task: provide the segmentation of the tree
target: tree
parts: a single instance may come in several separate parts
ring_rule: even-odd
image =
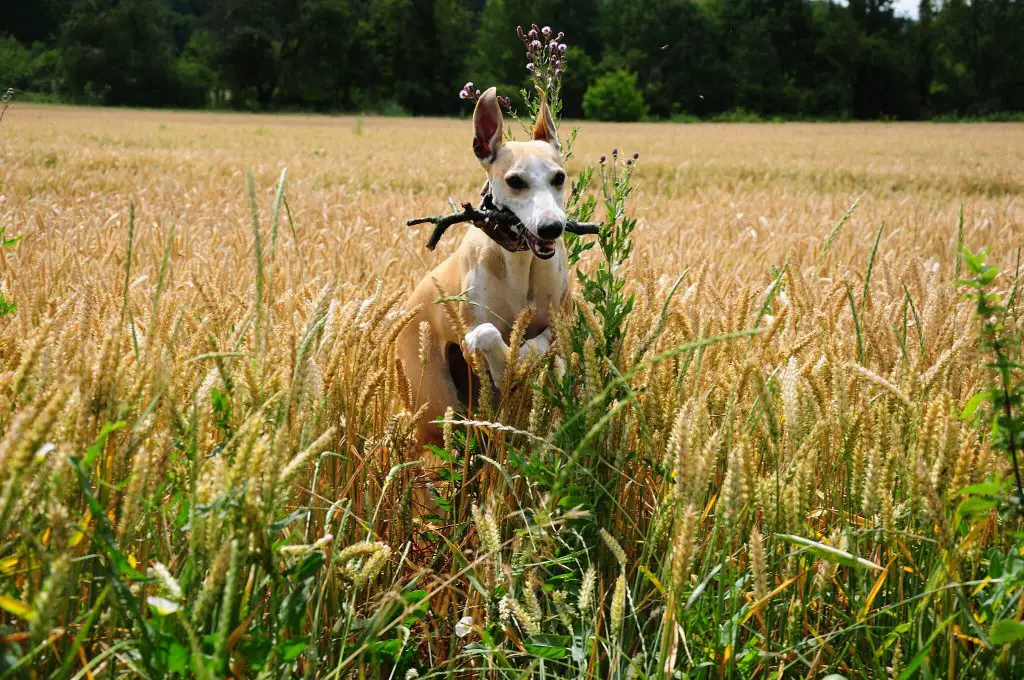
[[[62,27],[60,50],[66,85],[73,98],[111,105],[157,106],[174,104],[180,94],[174,68],[174,57],[170,33],[171,14],[166,4],[157,0],[76,0],[68,20]]]
[[[637,85],[637,75],[621,69],[600,76],[584,95],[583,106],[586,117],[594,120],[631,122],[640,120],[647,115],[647,107]]]

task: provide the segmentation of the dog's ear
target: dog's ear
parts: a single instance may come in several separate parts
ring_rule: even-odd
[[[533,134],[533,140],[546,141],[553,145],[556,149],[560,149],[558,137],[554,119],[547,101],[547,97],[545,92],[541,89],[541,101],[538,109],[537,118]]]
[[[503,139],[503,119],[496,93],[496,88],[492,87],[485,91],[478,100],[474,112],[474,136],[473,145],[474,153],[482,163],[487,164],[493,162],[501,146]]]

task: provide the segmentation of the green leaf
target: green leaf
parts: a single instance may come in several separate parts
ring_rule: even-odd
[[[992,644],[1005,644],[1024,640],[1024,623],[1009,619],[1004,619],[994,623],[991,629],[989,637]]]
[[[980,496],[992,496],[1000,494],[1003,488],[1002,480],[998,479],[994,479],[964,487],[957,492],[961,496],[975,495]]]
[[[547,659],[561,659],[565,657],[567,652],[567,646],[571,640],[569,636],[542,634],[529,637],[525,642],[525,646],[528,652],[540,658]]]
[[[977,496],[970,496],[961,502],[957,509],[957,514],[961,517],[972,518],[976,518],[989,512],[997,505],[996,500],[984,498]]]
[[[988,401],[992,398],[993,394],[990,390],[985,390],[974,395],[965,405],[961,413],[961,419],[967,421],[973,420],[977,410],[984,402]]]
[[[190,655],[189,650],[184,646],[176,642],[172,642],[168,651],[167,671],[171,673],[177,673],[185,676],[188,669],[188,663]]]
[[[106,422],[102,427],[101,430],[93,444],[88,447],[82,463],[83,470],[88,470],[93,464],[104,448],[111,434],[125,427],[126,423],[122,420],[115,423]]]
[[[908,680],[910,679],[932,651],[931,646],[934,641],[955,618],[961,614],[956,613],[943,621],[931,634],[928,639],[907,665],[899,677],[899,680]]]
[[[281,644],[281,657],[286,662],[290,662],[298,658],[301,654],[308,646],[308,639],[302,638],[300,639],[287,641]]]
[[[854,568],[865,568],[880,571],[884,570],[881,566],[873,562],[853,555],[846,551],[799,536],[788,534],[777,534],[778,538],[790,543],[804,547],[809,552],[827,561]]]

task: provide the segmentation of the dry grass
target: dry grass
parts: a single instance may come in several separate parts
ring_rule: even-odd
[[[0,633],[39,671],[90,665],[158,677],[167,659],[138,661],[124,639],[151,651],[166,638],[206,658],[189,672],[255,674],[243,649],[275,631],[267,647],[278,666],[342,678],[359,662],[388,663],[398,619],[382,604],[418,588],[431,592],[431,613],[416,622],[397,665],[426,669],[441,662],[536,669],[540,653],[517,638],[555,630],[578,638],[583,659],[548,661],[548,673],[597,676],[676,667],[745,674],[890,671],[925,643],[947,652],[952,673],[970,673],[986,660],[963,619],[936,640],[928,637],[961,603],[950,591],[907,599],[973,577],[996,536],[980,531],[962,544],[945,523],[959,486],[1004,468],[982,437],[955,415],[982,383],[971,310],[953,288],[958,212],[964,206],[963,242],[1003,253],[1007,269],[1024,233],[1024,125],[583,125],[570,172],[615,146],[642,154],[631,211],[640,219],[629,286],[638,296],[618,370],[632,376],[618,402],[581,414],[586,426],[575,439],[561,429],[570,410],[517,396],[483,415],[534,434],[499,433],[477,445],[494,463],[441,490],[455,492],[446,541],[434,552],[408,540],[424,526],[408,509],[416,458],[389,343],[403,324],[399,296],[457,244],[456,228],[435,254],[423,248],[428,229],[404,227],[405,218],[442,211],[445,199],[476,196],[482,176],[469,150],[469,122],[118,111],[22,106],[10,110],[0,129],[0,224],[24,240],[0,259],[0,288],[19,305],[0,338],[0,596]],[[552,490],[516,467],[511,447],[616,473],[617,485],[600,486],[582,545],[567,534],[576,517],[548,513]],[[143,610],[133,619],[129,593],[174,596],[159,580],[132,582],[155,563],[167,564],[184,589],[178,619]],[[583,375],[575,396],[596,405],[612,379],[593,344],[556,350]],[[791,547],[781,534],[799,534],[858,554],[888,569],[889,581]],[[319,549],[329,562],[295,621],[276,618],[300,579],[288,567]],[[651,355],[695,340],[751,328],[758,322],[767,332],[641,367],[638,349],[653,341]],[[453,631],[464,615],[500,639],[488,655],[469,658]],[[274,187],[287,166],[287,202],[273,234]],[[255,239],[245,178],[251,167],[255,180],[260,239]],[[308,640],[300,666],[282,661],[285,641]],[[760,313],[768,286],[788,260],[782,292]],[[829,248],[825,238],[858,195],[860,204]],[[681,612],[699,582],[718,598]],[[135,204],[132,262],[127,281],[128,205]],[[126,424],[87,454],[105,422]],[[684,274],[660,330],[656,324],[672,284]],[[283,528],[271,523],[307,506],[311,510]],[[576,485],[559,478],[554,488],[572,497]],[[876,230],[885,223],[866,287]],[[66,463],[87,461],[80,476]],[[901,620],[917,627],[893,634]]]

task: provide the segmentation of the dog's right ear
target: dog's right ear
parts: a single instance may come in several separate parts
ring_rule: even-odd
[[[474,112],[474,134],[473,147],[475,155],[485,165],[493,162],[497,155],[503,140],[503,119],[496,93],[496,88],[492,87],[485,91],[478,100]]]

